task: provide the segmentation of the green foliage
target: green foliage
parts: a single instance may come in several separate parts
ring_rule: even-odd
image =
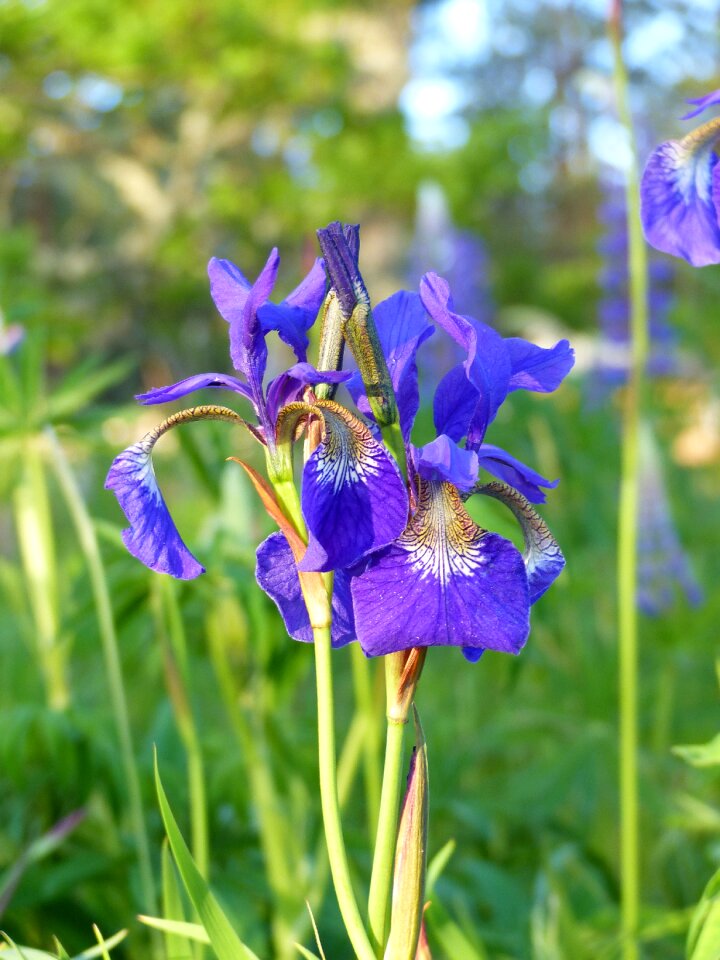
[[[218,960],[258,960],[257,956],[241,941],[199,872],[183,839],[173,815],[161,782],[156,755],[155,762],[155,779],[161,813],[171,849],[186,891],[197,912]]]
[[[405,73],[410,3],[152,0],[13,0],[0,4],[0,299],[3,323],[25,325],[26,342],[0,363],[0,895],[3,925],[22,947],[0,950],[2,960],[76,956],[95,920],[104,930],[129,929],[126,940],[105,947],[118,960],[208,955],[208,939],[172,863],[152,786],[151,744],[158,744],[165,786],[199,869],[194,872],[169,807],[165,811],[186,878],[199,899],[211,883],[232,924],[262,957],[316,956],[308,898],[329,958],[347,950],[329,886],[320,833],[310,649],[288,641],[276,611],[254,582],[254,550],[270,528],[244,475],[226,456],[255,457],[246,439],[208,422],[160,443],[155,468],[179,528],[209,568],[205,578],[165,590],[121,546],[122,517],[102,486],[111,457],[153,425],[152,413],[129,403],[133,392],[206,369],[227,369],[226,330],[209,300],[204,265],[212,254],[230,256],[251,276],[276,242],[284,257],[278,290],[286,294],[313,256],[312,231],[332,217],[363,221],[363,266],[370,287],[387,292],[403,283],[418,183],[429,176],[444,185],[456,223],[486,238],[498,324],[509,334],[595,331],[598,192],[583,128],[574,146],[559,131],[555,107],[572,110],[598,77],[583,58],[603,28],[558,5],[498,5],[529,43],[525,54],[499,56],[503,32],[497,29],[480,84],[467,78],[469,141],[451,152],[413,151],[396,104]],[[431,757],[428,937],[436,955],[453,960],[609,960],[617,956],[616,670],[614,589],[617,439],[612,399],[591,410],[579,376],[553,401],[513,394],[490,438],[562,484],[541,509],[569,559],[564,577],[533,611],[533,637],[517,661],[489,653],[473,668],[452,650],[431,651],[419,695]],[[712,663],[720,609],[719,490],[712,371],[720,362],[716,315],[720,273],[680,268],[675,316],[693,382],[655,382],[650,397],[660,438],[693,468],[670,473],[670,499],[708,599],[696,610],[679,601],[662,620],[641,620],[642,936],[648,959],[676,960],[686,934],[689,960],[718,956],[718,904],[717,695]],[[357,678],[347,650],[335,656],[349,851],[358,886],[367,880],[376,763],[373,665]],[[103,644],[115,630],[132,740],[130,752],[161,905],[155,912],[143,883]],[[100,593],[47,443],[50,425],[70,467],[99,555]],[[518,102],[529,65],[556,65],[559,49],[567,55],[553,103],[541,106]],[[500,508],[472,503],[484,524],[509,536],[512,522]],[[546,189],[525,189],[528,166],[547,174]],[[424,408],[417,426],[430,439],[432,413]],[[57,826],[80,809],[84,815],[67,833]],[[98,615],[102,588],[109,599],[110,618]],[[627,4],[630,18],[642,17],[645,5]],[[672,91],[657,85],[665,112]]]

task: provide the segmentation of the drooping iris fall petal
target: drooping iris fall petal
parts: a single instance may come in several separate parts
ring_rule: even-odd
[[[129,552],[152,570],[181,579],[193,579],[206,570],[186,547],[170,515],[156,480],[151,454],[158,436],[154,430],[114,459],[104,486],[113,491],[130,524],[129,528],[123,531],[122,539]]]
[[[367,655],[381,655],[416,646],[452,645],[475,650],[492,649],[516,653],[523,647],[529,633],[529,596],[527,575],[522,557],[512,543],[477,526],[468,515],[456,490],[450,484],[419,480],[418,509],[397,541],[372,555],[365,569],[353,579],[351,585],[358,641]]]
[[[159,438],[173,427],[199,419],[222,420],[249,427],[239,415],[229,408],[207,405],[187,409],[172,415],[151,431],[142,439],[121,453],[113,462],[106,478],[105,488],[113,491],[130,524],[122,534],[123,540],[129,552],[151,569],[181,579],[191,579],[204,572],[204,567],[198,562],[185,545],[170,515],[157,482],[152,462],[152,451]]]
[[[526,566],[531,606],[541,597],[560,574],[565,566],[565,559],[558,545],[544,520],[539,516],[525,497],[516,490],[507,484],[494,481],[476,488],[476,492],[492,497],[504,503],[513,513],[520,524],[525,542],[523,557]]]
[[[296,565],[288,541],[282,533],[274,532],[257,549],[256,577],[259,585],[275,603],[283,619],[288,633],[293,639],[304,642],[313,642],[313,632],[301,589]],[[339,569],[335,574],[333,587],[331,639],[333,647],[340,647],[355,639],[355,633],[349,584],[347,574]]]
[[[323,401],[315,407],[324,419],[322,441],[308,459],[303,472],[302,508],[309,532],[308,549],[299,566],[303,571],[327,571],[350,566],[366,554],[393,541],[403,530],[407,519],[408,499],[404,482],[395,462],[382,444],[375,440],[366,426],[344,408],[332,401]]]

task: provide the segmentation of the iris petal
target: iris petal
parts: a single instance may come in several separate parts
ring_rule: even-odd
[[[363,571],[352,579],[351,587],[358,640],[367,655],[380,655],[417,646],[447,645],[518,653],[527,639],[529,628],[529,601],[527,575],[521,555],[508,540],[479,528],[467,514],[457,491],[448,483],[420,481],[418,509],[401,536],[392,544],[372,556]]]
[[[247,377],[254,395],[259,399],[262,394],[262,382],[267,359],[267,348],[265,342],[265,334],[257,314],[259,309],[268,299],[274,285],[279,265],[278,250],[273,248],[263,269],[253,285],[249,287],[246,279],[236,266],[229,261],[212,258],[208,266],[212,297],[220,313],[230,325],[230,354],[235,368]]]
[[[695,109],[690,111],[681,117],[682,120],[686,120],[691,119],[701,114],[706,109],[711,106],[717,105],[720,101],[720,89],[699,98],[690,98],[685,101],[689,104],[695,105]]]
[[[554,392],[574,365],[574,353],[567,339],[559,341],[553,348],[542,348],[521,338],[506,338],[504,342],[509,352],[512,370],[508,390],[524,389],[529,391],[545,393]]]
[[[259,585],[275,603],[283,619],[288,633],[293,639],[304,642],[313,642],[313,633],[301,589],[296,566],[289,544],[282,533],[274,532],[257,549],[256,577]],[[331,637],[333,647],[340,647],[354,640],[355,636],[352,606],[348,577],[342,570],[337,570],[334,576]]]
[[[479,321],[457,314],[453,311],[449,285],[444,279],[433,273],[428,273],[420,283],[420,295],[423,303],[433,320],[440,326],[466,351],[467,357],[463,365],[468,379],[477,392],[477,403],[465,430],[468,447],[477,447],[482,441],[487,429],[507,395],[512,371],[509,353],[503,339],[496,331]],[[442,428],[436,424],[439,432],[445,432],[457,439],[446,427]],[[468,393],[465,389],[462,400],[467,400]]]
[[[349,371],[319,371],[309,363],[303,362],[295,365],[277,377],[269,384],[267,392],[267,408],[271,421],[275,422],[280,409],[287,404],[301,399],[305,386],[323,383],[339,384],[348,381],[353,374]]]
[[[291,347],[301,363],[306,360],[309,341],[307,332],[315,320],[325,295],[327,284],[323,261],[318,258],[309,272],[300,284],[280,304],[266,303],[259,308],[258,315],[264,333],[276,330],[281,339]]]
[[[641,182],[641,216],[646,239],[656,249],[685,259],[696,267],[720,262],[720,228],[718,221],[716,196],[717,157],[713,151],[714,142],[720,134],[720,118],[702,126],[681,140],[670,140],[656,149],[647,163]]]
[[[310,533],[308,549],[299,566],[303,571],[326,571],[347,567],[369,552],[391,543],[402,531],[407,520],[408,500],[404,483],[396,465],[383,446],[374,439],[367,427],[336,403],[327,400],[316,407],[324,419],[323,439],[304,466],[302,490],[302,509]]]
[[[152,570],[181,579],[193,579],[206,569],[199,563],[184,544],[170,515],[157,483],[151,459],[152,449],[160,434],[156,430],[123,452],[113,461],[105,483],[106,489],[113,490],[130,524],[129,528],[123,531],[122,538],[129,552]]]
[[[158,404],[173,401],[199,389],[212,388],[231,390],[244,396],[252,401],[252,395],[248,386],[236,378],[228,375],[218,373],[197,374],[171,385],[157,388],[136,396],[137,400],[146,405]]]
[[[558,545],[544,521],[520,493],[503,483],[494,482],[477,488],[477,492],[490,496],[503,502],[513,513],[520,523],[525,541],[523,558],[526,565],[530,595],[530,603],[534,604],[547,590],[559,575],[565,565],[565,559]]]
[[[478,456],[476,452],[462,448],[447,436],[442,434],[433,441],[416,450],[413,458],[417,472],[426,480],[447,481],[462,491],[470,491],[477,484],[478,468]]]
[[[433,400],[433,418],[437,434],[445,434],[455,441],[460,441],[466,434],[474,413],[478,406],[479,396],[478,389],[468,380],[464,364],[459,364],[451,369],[438,383]]]
[[[534,503],[544,503],[546,498],[541,486],[552,490],[559,484],[558,480],[550,481],[520,461],[513,457],[501,448],[490,444],[482,444],[478,449],[478,457],[479,467],[485,470],[521,492],[528,500]]]

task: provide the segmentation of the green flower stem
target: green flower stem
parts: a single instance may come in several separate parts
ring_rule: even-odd
[[[332,675],[330,623],[325,626],[313,626],[315,655],[318,713],[318,750],[321,804],[328,854],[334,886],[341,914],[350,940],[358,960],[375,960],[375,953],[367,936],[352,886],[342,830],[338,794],[334,721],[334,699]]]
[[[112,607],[105,571],[92,520],[87,510],[77,483],[64,452],[52,429],[48,427],[44,432],[49,448],[49,458],[76,529],[89,571],[97,615],[111,705],[120,747],[120,757],[127,789],[129,814],[136,845],[144,909],[154,915],[157,910],[156,899],[146,827],[144,819],[139,779],[135,761],[125,688],[123,679]],[[159,940],[154,945],[159,953]]]
[[[352,667],[353,685],[357,716],[362,719],[364,732],[363,751],[363,767],[368,829],[368,836],[372,839],[378,820],[381,789],[380,768],[381,734],[379,705],[374,686],[375,673],[373,669],[374,662],[365,657],[359,644],[353,643],[350,650]]]
[[[403,763],[403,740],[406,720],[388,716],[385,757],[379,813],[372,869],[368,906],[370,930],[378,956],[382,957],[388,933],[389,913],[402,783]],[[393,689],[396,673],[390,661],[394,655],[385,657],[386,675],[389,690]]]
[[[638,934],[640,903],[638,766],[638,646],[637,565],[639,482],[639,441],[645,368],[648,350],[647,259],[640,218],[637,163],[632,119],[629,108],[628,81],[622,53],[621,0],[614,0],[609,26],[614,55],[614,76],[619,117],[627,133],[631,157],[626,179],[626,196],[628,227],[631,355],[629,377],[624,399],[618,538],[618,558],[619,726],[621,924],[623,939],[623,960],[635,960],[639,957]]]
[[[342,812],[345,808],[357,773],[367,738],[366,731],[366,718],[360,713],[356,711],[351,722],[341,751],[337,769],[338,791],[339,804]],[[311,880],[303,910],[293,929],[292,941],[302,941],[310,927],[310,920],[307,909],[307,902],[317,912],[324,897],[328,876],[328,862],[325,842],[321,841],[317,846],[313,860],[313,868]]]
[[[407,479],[407,464],[405,444],[402,434],[399,422],[395,422],[381,426],[381,432],[385,445],[389,448],[397,463],[404,478]]]

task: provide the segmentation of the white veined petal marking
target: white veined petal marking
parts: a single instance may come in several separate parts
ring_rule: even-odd
[[[427,481],[419,478],[418,509],[395,545],[407,552],[411,558],[411,564],[421,580],[431,578],[445,586],[453,577],[472,577],[488,561],[481,546],[486,532],[471,519],[464,507],[458,491],[451,483],[436,481]]]
[[[360,483],[365,484],[368,479],[380,475],[381,467],[377,461],[377,445],[368,429],[358,421],[350,425],[348,421],[334,415],[326,406],[323,411],[325,422],[322,442],[316,453],[315,470],[317,484],[333,486],[333,492],[337,492],[347,485]]]

